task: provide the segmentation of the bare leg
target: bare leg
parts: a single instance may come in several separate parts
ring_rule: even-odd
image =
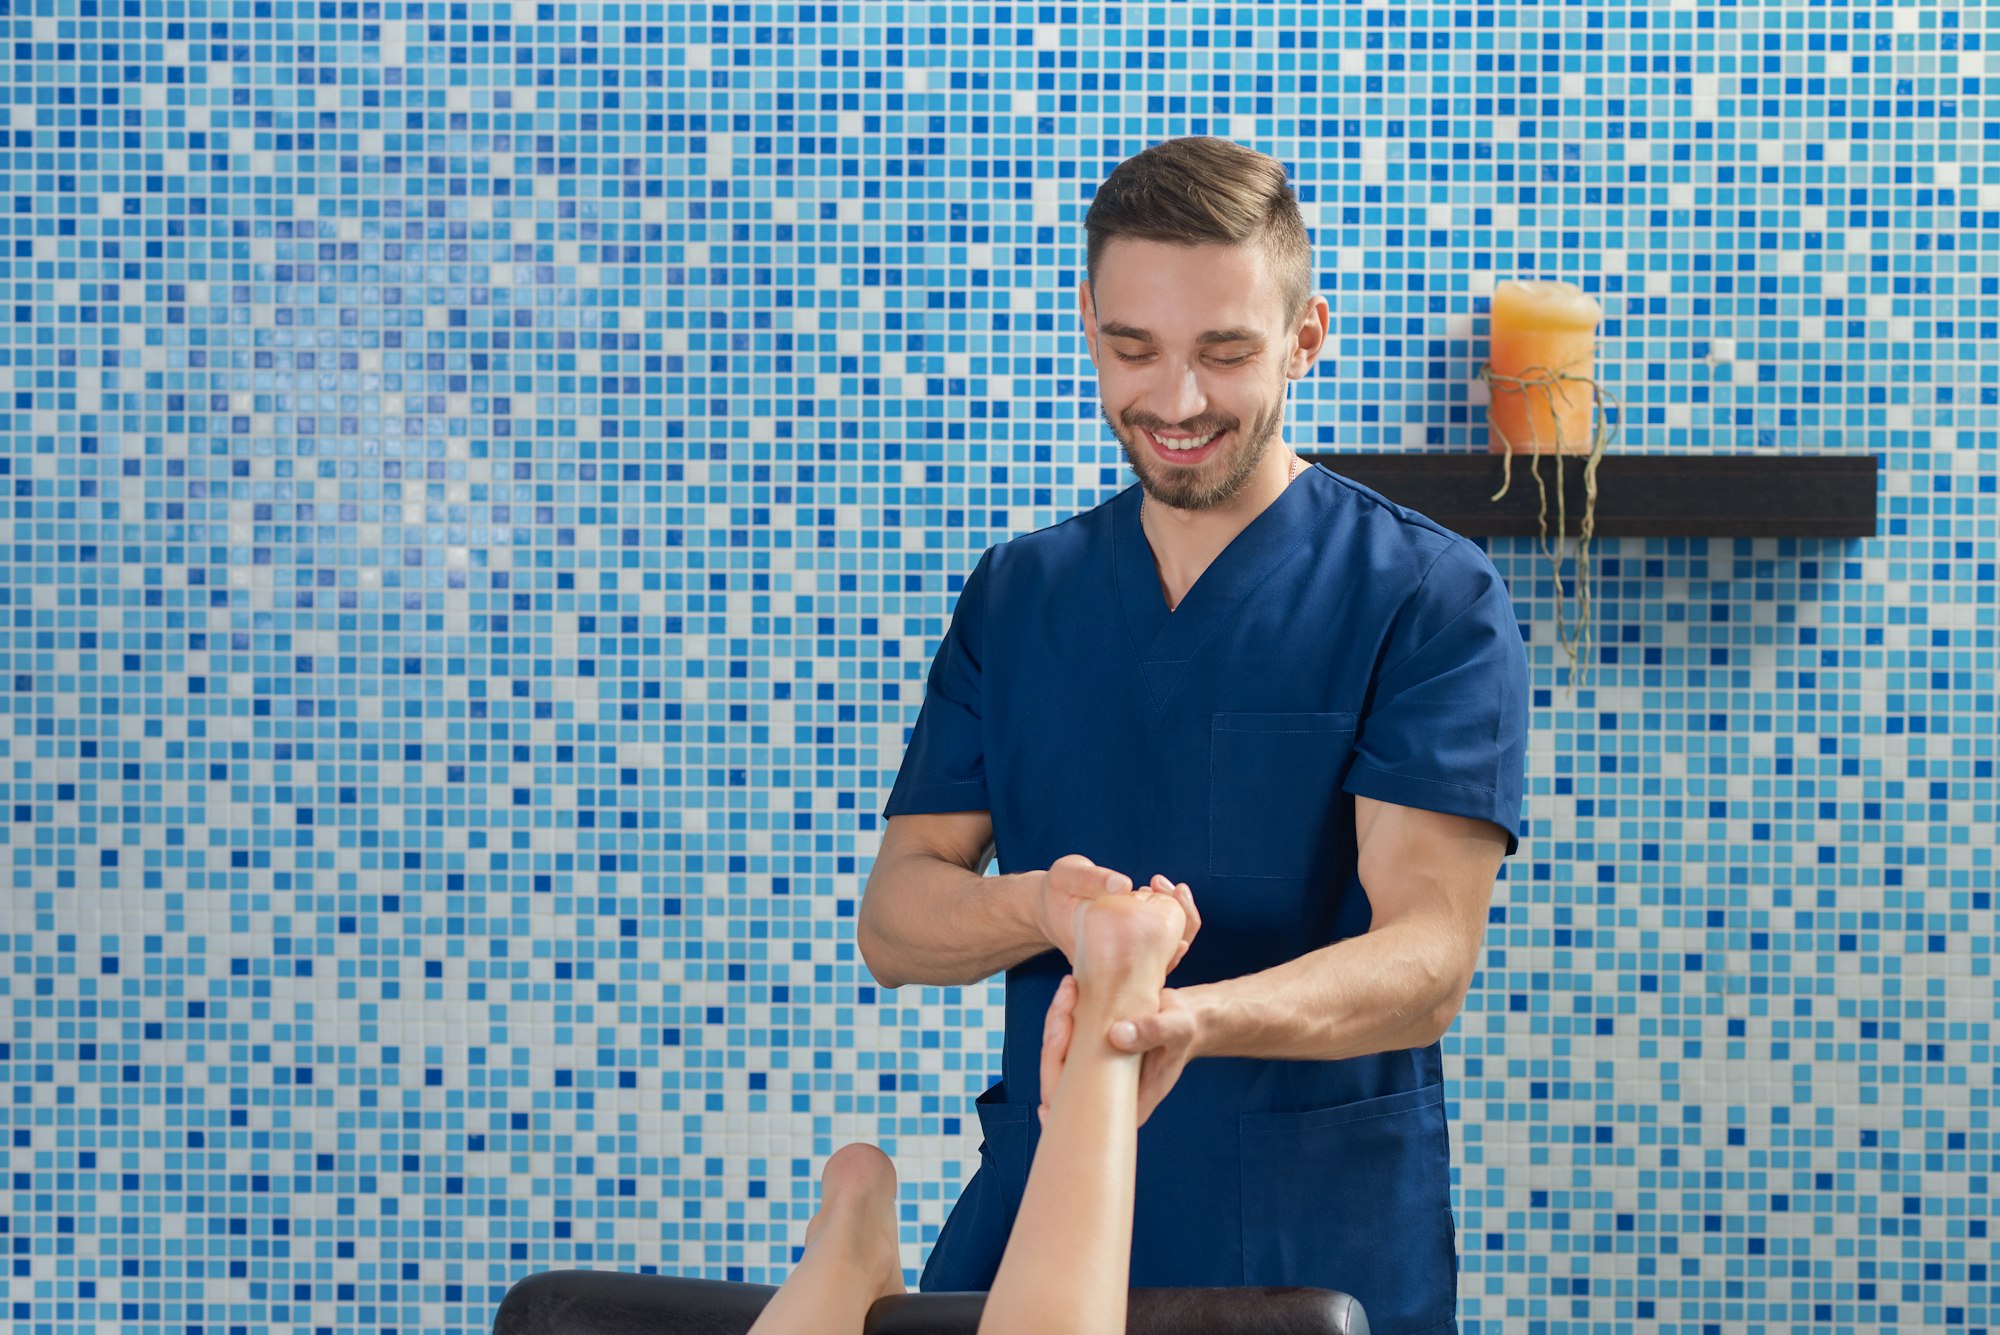
[[[1112,1022],[1155,1010],[1165,974],[1181,943],[1184,913],[1173,897],[1139,891],[1092,901],[1080,910],[1075,974],[1078,990],[1070,1048],[1050,1104],[1022,1203],[980,1322],[980,1335],[1121,1335],[1125,1329],[1136,1168],[1137,1097],[1141,1055],[1119,1052],[1105,1038]]]
[[[892,1161],[873,1145],[850,1144],[833,1153],[822,1170],[821,1206],[807,1226],[803,1257],[753,1324],[749,1335],[803,1335],[822,1332],[861,1332],[869,1307],[880,1297],[904,1293],[895,1210],[897,1183]]]

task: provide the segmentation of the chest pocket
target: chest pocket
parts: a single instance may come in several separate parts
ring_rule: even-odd
[[[1210,876],[1303,879],[1321,865],[1342,836],[1335,822],[1340,809],[1340,786],[1351,759],[1358,716],[1352,713],[1216,713],[1212,720],[1210,767]]]

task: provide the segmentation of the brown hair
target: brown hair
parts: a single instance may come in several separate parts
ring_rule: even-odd
[[[1113,238],[1130,237],[1183,245],[1258,243],[1263,247],[1286,304],[1287,319],[1301,311],[1312,294],[1311,246],[1305,225],[1282,164],[1272,157],[1222,138],[1201,136],[1177,138],[1159,143],[1122,162],[1098,189],[1083,222],[1087,236],[1087,274],[1093,286],[1102,250]]]

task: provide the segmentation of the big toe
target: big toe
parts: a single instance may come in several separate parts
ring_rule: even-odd
[[[840,1148],[831,1155],[822,1170],[822,1199],[831,1203],[836,1197],[871,1197],[883,1195],[894,1196],[898,1178],[893,1163],[885,1153],[870,1143],[853,1143]]]

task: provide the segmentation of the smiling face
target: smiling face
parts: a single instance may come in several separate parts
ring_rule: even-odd
[[[1286,385],[1309,369],[1325,339],[1326,303],[1316,297],[1294,323],[1260,245],[1187,245],[1120,237],[1103,248],[1094,285],[1083,283],[1080,298],[1087,340],[1099,379],[1101,412],[1150,498],[1181,510],[1201,510],[1225,505],[1264,470],[1281,477],[1289,461],[1271,447],[1281,436]]]

